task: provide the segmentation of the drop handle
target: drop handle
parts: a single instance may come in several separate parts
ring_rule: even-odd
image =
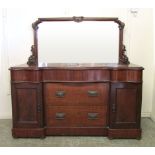
[[[65,113],[56,113],[55,118],[61,120],[65,118]]]
[[[92,90],[88,90],[87,94],[88,92],[88,96],[94,96],[94,97],[99,95],[98,91]]]
[[[89,119],[93,120],[98,118],[98,113],[88,113],[88,119]]]
[[[65,91],[56,91],[55,95],[57,96],[55,97],[64,97],[65,95]]]
[[[112,104],[112,112],[116,112],[116,104]]]

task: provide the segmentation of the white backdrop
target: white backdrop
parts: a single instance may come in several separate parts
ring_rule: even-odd
[[[35,21],[39,17],[52,17],[75,16],[81,16],[110,17],[118,17],[126,24],[125,29],[124,43],[125,43],[130,62],[141,65],[145,68],[144,75],[143,95],[142,116],[150,116],[152,109],[153,99],[152,101],[154,95],[153,92],[154,59],[153,46],[153,13],[151,9],[138,9],[138,13],[136,17],[131,14],[129,9],[93,9],[93,11],[90,9],[84,9],[68,8],[64,9],[60,8],[41,9],[41,10],[33,9],[0,9],[0,32],[2,32],[0,36],[1,41],[0,54],[0,87],[0,118],[11,118],[11,112],[10,77],[8,67],[16,65],[26,63],[27,59],[31,55],[30,48],[33,42],[31,23]]]

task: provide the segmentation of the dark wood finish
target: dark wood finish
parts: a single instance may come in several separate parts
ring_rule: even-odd
[[[11,74],[11,86],[13,118],[13,124],[12,133],[13,137],[44,137],[47,135],[84,135],[107,136],[110,138],[140,138],[141,136],[140,118],[141,114],[142,86],[142,74],[143,68],[136,65],[130,64],[128,58],[125,54],[126,49],[123,43],[123,32],[125,24],[117,18],[89,17],[85,17],[81,16],[77,17],[38,18],[32,25],[34,36],[34,44],[31,48],[32,55],[29,58],[27,64],[13,67],[10,68]],[[89,21],[105,22],[110,21],[118,24],[119,32],[119,50],[118,48],[119,58],[118,63],[83,63],[81,64],[77,63],[73,64],[65,63],[50,63],[45,66],[38,66],[38,32],[39,24],[43,22],[61,22],[66,21],[80,22]]]
[[[119,32],[119,49],[118,54],[119,52],[119,58],[118,62],[121,64],[128,64],[130,63],[127,56],[126,57],[125,50],[126,52],[125,45],[123,43],[123,32],[125,24],[117,18],[113,17],[114,18],[106,17],[89,17],[77,16],[79,17],[74,16],[72,17],[65,17],[47,18],[38,18],[32,25],[34,36],[34,45],[32,45],[31,50],[32,54],[29,58],[27,64],[30,66],[37,66],[38,64],[38,32],[39,24],[41,24],[43,22],[66,22],[70,21],[77,22],[92,21],[105,22],[110,21],[115,23],[118,24]]]
[[[73,16],[75,17],[40,18],[37,19],[32,25],[34,36],[34,43],[31,48],[32,55],[28,59],[27,64],[13,67],[10,68],[11,76],[12,111],[13,117],[13,124],[12,133],[13,137],[44,137],[47,135],[83,135],[108,136],[110,139],[115,138],[140,138],[141,136],[140,118],[141,114],[142,90],[142,74],[143,68],[136,65],[130,64],[128,58],[125,53],[126,51],[123,41],[123,32],[125,24],[117,18],[93,17]],[[77,63],[73,64],[65,63],[50,63],[45,66],[38,66],[38,31],[39,25],[43,22],[61,22],[64,21],[80,22],[89,21],[105,22],[109,21],[118,24],[119,34],[119,47],[118,51],[119,57],[118,63]]]
[[[13,126],[12,133],[14,137],[43,137],[47,135],[86,135],[107,136],[110,138],[140,138],[141,136],[140,118],[141,112],[142,86],[142,67],[133,65],[107,64],[75,64],[74,66],[70,66],[70,64],[48,64],[48,67],[31,67],[24,65],[10,68],[11,72],[12,97],[13,115]]]

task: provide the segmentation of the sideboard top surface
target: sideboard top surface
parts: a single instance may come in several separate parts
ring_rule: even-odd
[[[16,66],[10,68],[10,70],[40,70],[44,69],[42,70],[49,69],[62,69],[75,70],[92,69],[110,69],[115,70],[126,69],[139,70],[143,70],[144,68],[140,66],[133,64],[127,64],[129,65],[114,63],[48,63],[46,64],[41,64],[38,66],[29,66],[26,64],[24,64]]]

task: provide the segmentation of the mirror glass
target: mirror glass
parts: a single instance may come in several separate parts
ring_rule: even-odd
[[[118,24],[112,21],[104,21],[100,22],[94,21],[84,21],[79,23],[71,21],[63,22],[57,22],[44,22],[39,24],[38,35],[38,62],[41,63],[118,63],[119,51],[119,31]]]

